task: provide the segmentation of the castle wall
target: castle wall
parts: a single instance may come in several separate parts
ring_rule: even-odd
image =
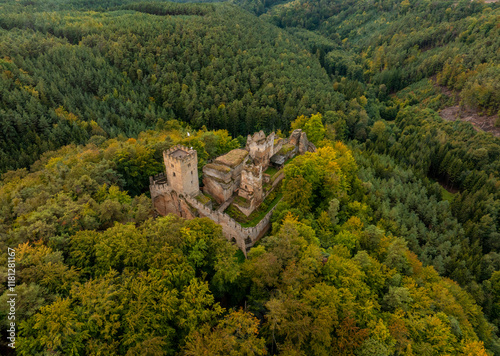
[[[192,219],[197,217],[196,211],[193,211],[183,198],[176,191],[172,189],[166,184],[155,184],[153,183],[150,187],[151,196],[153,204],[158,214],[162,215],[175,214],[186,219]]]
[[[216,223],[222,226],[223,233],[228,240],[235,242],[240,249],[246,254],[247,252],[255,243],[259,239],[263,236],[269,227],[272,214],[277,205],[273,207],[259,223],[254,227],[243,228],[241,225],[228,215],[222,212],[214,211],[199,202],[195,199],[188,196],[185,197],[186,201],[196,209],[202,217],[208,217]]]
[[[235,242],[240,249],[246,254],[249,249],[254,245],[257,240],[263,236],[269,227],[271,216],[276,206],[272,208],[260,222],[254,227],[243,228],[242,226],[228,215],[222,212],[214,211],[194,198],[188,195],[184,196],[180,196],[166,184],[157,184],[151,179],[150,191],[154,205],[160,215],[165,215],[172,213],[188,219],[199,217],[207,217],[221,226],[225,237],[230,241]]]

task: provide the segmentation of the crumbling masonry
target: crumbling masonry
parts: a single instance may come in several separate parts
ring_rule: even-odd
[[[231,203],[247,216],[255,210],[284,177],[282,169],[284,163],[298,154],[316,151],[315,146],[307,140],[306,133],[296,129],[288,139],[276,138],[273,132],[267,138],[262,131],[248,136],[245,149],[235,149],[209,163],[203,167],[203,194],[199,189],[197,151],[178,145],[164,152],[165,173],[150,178],[150,189],[153,206],[158,214],[165,215],[172,213],[187,219],[198,217],[207,217],[222,226],[223,232],[227,239],[235,243],[245,254],[256,241],[267,232],[274,206],[256,226],[245,228],[224,212]],[[272,177],[264,172],[270,165],[279,170]],[[212,199],[220,206],[213,210]]]

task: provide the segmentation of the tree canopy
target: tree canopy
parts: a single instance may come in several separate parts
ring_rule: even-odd
[[[24,355],[477,355],[500,354],[500,139],[493,135],[499,123],[499,3],[462,0],[328,0],[203,2],[193,3],[160,1],[2,0],[0,8],[0,249],[16,249],[17,354]],[[179,143],[198,151],[199,169],[218,156],[245,145],[245,135],[261,130],[283,137],[295,129],[303,130],[318,149],[286,162],[281,190],[268,233],[245,255],[223,235],[221,227],[205,217],[185,220],[175,216],[155,217],[148,191],[149,177],[164,171],[162,152]],[[481,128],[459,120],[446,121],[440,116],[450,108],[464,115],[474,115],[485,119]],[[0,287],[0,329],[6,334],[9,294],[4,283]],[[0,274],[7,277],[7,254],[0,254]],[[0,341],[0,354],[9,353],[5,339]]]

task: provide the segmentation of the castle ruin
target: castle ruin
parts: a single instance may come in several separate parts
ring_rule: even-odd
[[[256,226],[245,228],[223,211],[232,204],[245,215],[248,216],[259,207],[264,200],[276,187],[284,177],[283,168],[284,163],[298,154],[316,151],[315,146],[307,140],[307,135],[300,130],[295,130],[288,139],[276,137],[272,132],[268,137],[261,131],[248,136],[245,149],[235,149],[215,159],[203,167],[203,187],[200,191],[198,176],[198,160],[196,151],[180,145],[175,146],[163,152],[165,172],[150,178],[150,192],[155,211],[160,215],[175,214],[187,219],[198,217],[207,217],[222,226],[223,232],[227,239],[235,243],[245,254],[259,238],[263,236],[269,228],[273,207]],[[274,168],[271,175],[265,172],[270,167]]]

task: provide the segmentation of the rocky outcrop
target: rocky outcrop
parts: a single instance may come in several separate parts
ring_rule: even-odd
[[[303,154],[306,152],[315,152],[316,148],[307,138],[307,134],[300,129],[298,129],[293,131],[288,140],[280,142],[280,147],[279,151],[275,149],[275,153],[270,159],[271,162],[278,166],[282,165],[289,159],[293,157],[297,154]]]
[[[248,155],[248,151],[240,149],[236,149],[231,151],[224,155],[219,157],[212,163],[205,165],[203,169],[203,177],[204,191],[210,195],[220,204],[221,204],[230,198],[238,188],[240,186],[241,178],[241,172],[246,162]]]
[[[176,192],[172,190],[172,191],[163,193],[159,195],[152,197],[153,204],[158,214],[164,216],[170,214],[170,213],[175,214],[186,219],[192,219],[199,216],[197,211],[191,207],[187,204],[186,200],[179,196]]]
[[[295,129],[292,133],[289,140],[289,144],[296,146],[298,148],[298,152],[299,154],[303,154],[306,152],[314,152],[316,151],[316,147],[307,139],[307,134],[300,129]]]
[[[298,129],[296,130],[294,130],[290,136],[289,140],[289,144],[296,146],[297,146],[300,140],[301,134],[302,134],[302,130]]]
[[[302,132],[300,136],[299,142],[298,145],[298,150],[299,154],[303,154],[308,151],[309,141],[308,142],[306,133]]]
[[[234,149],[224,155],[221,156],[215,159],[214,163],[221,164],[219,165],[224,165],[230,168],[235,169],[245,163],[246,158],[248,157],[249,153],[247,150],[241,149]]]

